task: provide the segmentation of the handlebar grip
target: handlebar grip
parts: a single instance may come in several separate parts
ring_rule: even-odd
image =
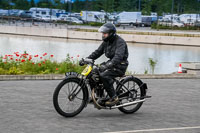
[[[82,66],[86,64],[90,64],[94,65],[94,60],[86,58],[87,59],[83,59],[83,58],[79,61],[79,65]]]
[[[94,64],[94,60],[92,59],[87,58],[83,60],[85,61],[84,62],[87,64]]]

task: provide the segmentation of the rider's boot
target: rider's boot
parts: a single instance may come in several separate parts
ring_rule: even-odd
[[[112,86],[108,89],[106,89],[107,92],[110,98],[109,100],[105,102],[105,105],[108,106],[113,106],[119,102],[118,96],[117,96],[113,86]]]
[[[115,96],[111,98],[107,101],[105,103],[106,106],[113,106],[119,102],[118,96]]]
[[[105,101],[104,103],[102,99],[98,99],[97,103],[101,106],[104,106],[105,105]]]

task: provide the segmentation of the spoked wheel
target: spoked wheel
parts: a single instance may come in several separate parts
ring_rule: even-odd
[[[80,83],[80,79],[76,78],[70,78],[65,80],[64,80],[59,84],[55,90],[53,97],[53,103],[56,110],[60,115],[67,117],[72,117],[80,113],[86,105],[87,97],[87,90],[82,88],[84,88],[85,87],[81,87]]]
[[[121,94],[125,94],[121,97],[122,100],[120,101],[122,105],[123,104],[128,102],[132,102],[134,101],[144,99],[142,98],[145,94],[145,90],[141,87],[142,83],[141,81],[136,78],[129,78],[125,80],[124,79],[123,85],[125,86],[121,86],[119,89],[119,93]],[[129,106],[117,108],[122,112],[128,114],[134,113],[135,112],[142,106],[143,102],[139,102],[141,103],[137,103]]]

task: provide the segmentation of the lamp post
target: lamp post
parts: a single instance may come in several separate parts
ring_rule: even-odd
[[[141,9],[141,0],[139,0],[139,1],[138,5],[139,3],[138,8],[139,12]]]
[[[71,0],[68,0],[69,4],[69,14],[71,14]]]
[[[171,13],[171,26],[173,29],[173,25],[172,27],[173,23],[173,16],[174,4],[174,0],[172,0],[172,4]]]

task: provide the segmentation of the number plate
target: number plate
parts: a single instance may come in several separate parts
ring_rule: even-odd
[[[79,75],[79,73],[75,72],[67,72],[66,74],[65,72],[66,78],[71,77],[78,77]]]

